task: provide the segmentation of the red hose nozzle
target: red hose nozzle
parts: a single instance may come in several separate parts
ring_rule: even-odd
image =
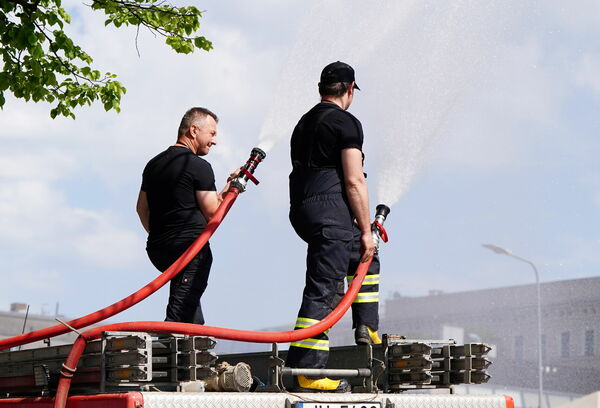
[[[245,191],[248,180],[252,181],[256,185],[260,183],[253,175],[259,163],[266,157],[266,153],[261,149],[256,147],[252,149],[251,154],[248,160],[245,165],[240,168],[240,174],[235,178],[231,182],[231,186],[237,189],[241,192]]]
[[[372,236],[377,250],[378,250],[380,241],[382,240],[387,243],[388,241],[388,234],[383,225],[390,211],[390,208],[384,204],[380,204],[376,207],[375,220],[373,223],[371,228],[372,232]]]

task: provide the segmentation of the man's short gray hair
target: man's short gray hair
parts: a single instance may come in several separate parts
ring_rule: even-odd
[[[218,123],[218,119],[217,115],[208,109],[201,107],[193,107],[186,112],[183,117],[179,126],[178,133],[178,138],[183,136],[188,129],[196,122],[203,120],[210,116]]]

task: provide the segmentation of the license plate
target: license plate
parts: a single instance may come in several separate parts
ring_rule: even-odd
[[[293,408],[382,408],[381,402],[376,402],[372,401],[366,402],[359,401],[355,402],[332,402],[325,401],[321,402],[297,402],[293,404]]]

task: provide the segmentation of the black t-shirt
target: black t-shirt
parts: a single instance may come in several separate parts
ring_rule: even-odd
[[[155,247],[165,245],[185,245],[194,240],[202,231],[206,225],[206,221],[199,208],[195,195],[195,191],[216,191],[214,174],[211,165],[205,160],[197,156],[186,147],[178,146],[172,146],[149,161],[144,170],[141,189],[146,192],[150,211],[150,233],[148,239],[148,247]]]
[[[291,158],[293,170],[290,176],[290,199],[293,204],[313,195],[343,193],[343,175],[341,159],[341,150],[348,148],[356,148],[362,151],[363,137],[362,125],[359,120],[336,104],[327,102],[321,102],[315,106],[302,117],[294,129],[291,140]]]
[[[293,167],[301,166],[312,168],[336,168],[341,169],[341,150],[348,148],[356,148],[362,151],[363,139],[363,134],[361,122],[347,111],[343,109],[336,104],[328,102],[321,102],[315,106],[302,117],[293,132],[291,142],[291,158]]]

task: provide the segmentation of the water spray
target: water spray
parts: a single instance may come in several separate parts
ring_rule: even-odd
[[[376,208],[375,219],[371,227],[373,240],[377,251],[379,248],[380,241],[383,240],[383,242],[388,242],[388,237],[387,232],[383,226],[388,215],[390,211],[390,209],[387,205],[383,204],[379,204]]]
[[[240,193],[245,191],[248,180],[252,181],[256,186],[260,183],[253,175],[258,165],[266,157],[266,153],[261,149],[256,147],[252,149],[249,159],[240,169],[240,171],[237,177],[231,179],[231,187],[238,189]]]

